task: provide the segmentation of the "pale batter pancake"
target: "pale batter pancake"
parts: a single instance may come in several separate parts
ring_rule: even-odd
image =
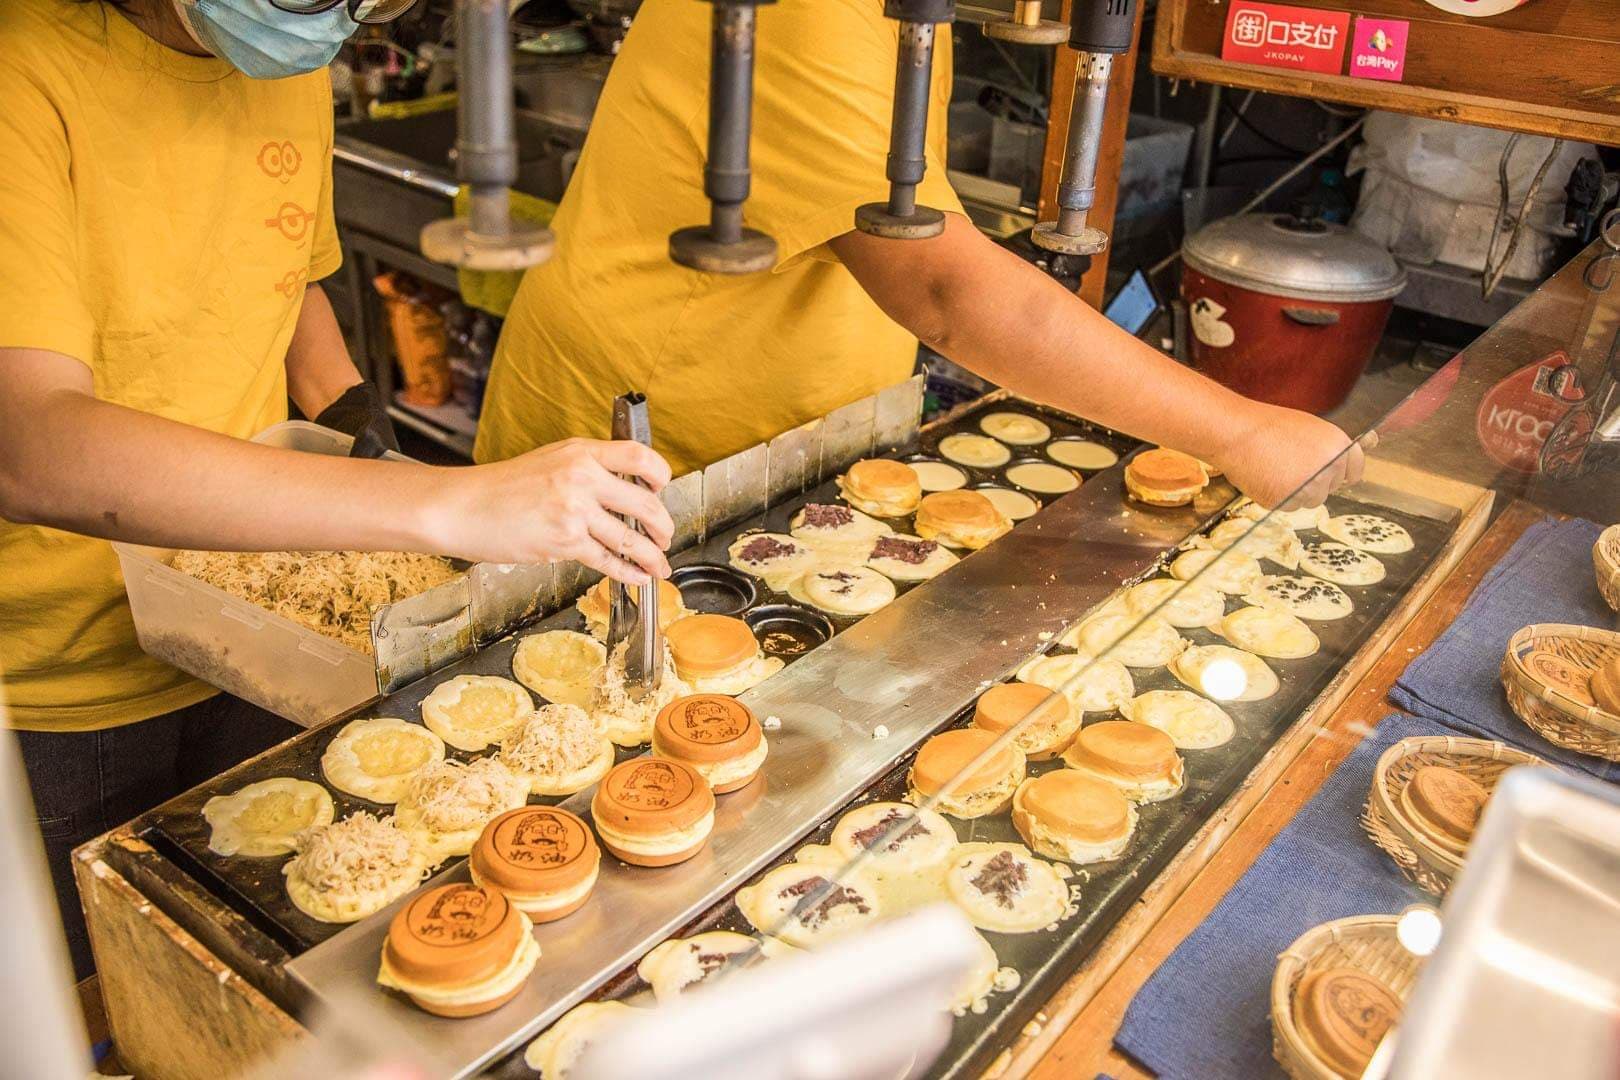
[[[955,463],[976,468],[998,468],[1011,460],[1012,453],[1006,445],[988,436],[965,433],[948,435],[940,441],[938,449],[942,456]]]
[[[818,559],[815,549],[787,534],[762,532],[753,532],[744,535],[730,545],[728,554],[731,565],[744,572],[763,579],[769,587],[777,591],[785,591],[792,582],[814,567]]]
[[[1044,422],[1026,414],[1011,412],[996,412],[985,415],[980,421],[980,429],[987,435],[1009,444],[1025,446],[1043,443],[1051,437],[1051,428]]]
[[[895,585],[881,573],[860,565],[828,565],[805,575],[789,587],[789,595],[794,599],[833,614],[851,616],[865,615],[880,609],[895,599]]]
[[[267,857],[285,854],[294,850],[297,836],[305,830],[330,825],[335,813],[331,795],[319,784],[288,777],[279,777],[246,785],[230,795],[211,797],[201,811],[210,828],[209,849],[223,856]]]
[[[1185,685],[1217,701],[1256,701],[1270,697],[1280,688],[1277,676],[1261,658],[1244,650],[1225,645],[1194,646],[1183,651],[1170,666],[1171,672]]]
[[[1235,512],[1236,516],[1256,521],[1268,519],[1279,522],[1297,531],[1318,529],[1328,520],[1330,515],[1325,505],[1295,510],[1269,510],[1250,500],[1246,500]]]
[[[897,802],[876,802],[848,811],[837,823],[830,838],[830,847],[846,862],[864,855],[861,872],[900,875],[921,873],[941,865],[956,845],[957,837],[950,823],[936,811]]]
[[[1126,611],[1133,616],[1157,615],[1176,628],[1210,627],[1224,616],[1225,602],[1221,593],[1198,582],[1188,582],[1170,578],[1162,578],[1143,582],[1128,589],[1124,595]]]
[[[621,746],[637,746],[650,741],[658,712],[670,702],[691,692],[691,688],[679,678],[667,642],[664,649],[664,668],[658,688],[638,701],[631,696],[625,682],[625,657],[629,645],[628,641],[617,646],[604,669],[602,681],[593,694],[589,712],[614,743]]]
[[[494,676],[464,675],[452,678],[434,688],[421,705],[422,718],[427,727],[451,746],[469,752],[478,752],[499,741],[535,707],[526,689],[514,681]]]
[[[583,706],[588,704],[593,688],[600,678],[607,654],[603,643],[588,635],[568,630],[556,630],[527,636],[519,641],[513,660],[513,672],[519,682],[549,702]]]
[[[600,780],[615,763],[614,746],[602,726],[581,707],[570,704],[544,705],[531,714],[503,740],[497,757],[500,761],[528,783],[530,792],[535,795],[567,795],[581,791]]]
[[[1180,554],[1170,565],[1170,574],[1179,580],[1192,581],[1226,594],[1243,594],[1256,587],[1264,575],[1258,560],[1246,553],[1232,549],[1221,550],[1202,548],[1196,548]]]
[[[1221,622],[1220,633],[1239,648],[1260,656],[1281,659],[1297,659],[1312,655],[1320,649],[1320,640],[1301,619],[1284,611],[1252,606],[1239,609],[1226,616]]]
[[[379,819],[363,810],[331,824],[301,832],[297,841],[297,854],[282,866],[288,894],[295,906],[315,920],[331,923],[354,922],[376,912],[417,887],[429,871],[428,854],[418,849],[390,818]]]
[[[1117,659],[1065,654],[1041,657],[1033,661],[1018,672],[1017,680],[1039,685],[1064,694],[1079,709],[1085,712],[1102,712],[1117,709],[1134,695],[1134,685],[1127,667]]]
[[[621,1001],[587,1001],[575,1006],[532,1042],[525,1050],[524,1063],[541,1075],[542,1080],[565,1080],[590,1045],[605,1035],[611,1035],[617,1025],[636,1011]]]
[[[378,803],[394,803],[400,798],[411,778],[424,768],[443,759],[446,753],[444,740],[425,727],[394,718],[369,718],[351,721],[341,729],[328,745],[321,758],[322,775],[334,787],[343,792]]]
[[[1284,575],[1265,577],[1257,588],[1244,595],[1245,601],[1253,605],[1284,611],[1299,618],[1314,621],[1330,621],[1348,616],[1354,609],[1353,601],[1338,585],[1313,577]]]
[[[525,805],[529,792],[529,778],[514,773],[495,757],[483,757],[466,764],[452,759],[432,764],[415,775],[397,804],[394,823],[434,865],[448,858],[468,854],[487,823],[506,812]]]
[[[1268,559],[1290,570],[1297,568],[1302,554],[1302,545],[1292,529],[1278,520],[1255,522],[1245,518],[1232,518],[1217,525],[1208,536],[1199,541],[1199,545],[1221,550],[1232,548],[1257,558]]]
[[[1377,557],[1337,542],[1329,541],[1305,545],[1299,568],[1318,578],[1341,585],[1362,586],[1375,584],[1385,578],[1386,568]]]
[[[1038,462],[1023,462],[1007,469],[1005,474],[1007,481],[1024,490],[1045,495],[1060,495],[1077,489],[1080,485],[1080,479],[1075,473],[1059,466]]]
[[[1412,550],[1414,543],[1408,531],[1397,523],[1378,516],[1362,514],[1351,514],[1331,518],[1321,526],[1321,531],[1328,537],[1361,551],[1380,554],[1399,554]]]
[[[655,999],[661,1004],[674,1000],[682,994],[717,981],[736,971],[744,970],[762,961],[793,953],[793,948],[771,938],[756,938],[732,931],[712,930],[688,937],[666,941],[652,949],[637,965],[637,973],[652,989]]]
[[[1101,614],[1086,620],[1066,633],[1059,641],[1087,655],[1111,657],[1132,668],[1153,668],[1168,664],[1187,644],[1174,627],[1158,616],[1139,617],[1120,614]]]
[[[794,538],[810,546],[821,561],[858,562],[863,561],[873,539],[894,532],[890,526],[858,510],[839,504],[808,504],[795,515],[789,531]]]
[[[865,564],[894,581],[903,582],[929,580],[959,561],[959,557],[937,542],[903,534],[876,538]]]
[[[1005,933],[1024,933],[1040,930],[1062,919],[1069,909],[1069,886],[1051,863],[1034,856],[1024,845],[1012,843],[971,843],[959,845],[946,872],[946,887],[953,902],[981,929]]]
[[[1119,461],[1118,454],[1103,444],[1083,439],[1062,439],[1052,442],[1046,449],[1047,455],[1059,463],[1074,468],[1091,471],[1109,468]]]
[[[1196,750],[1217,747],[1229,741],[1235,733],[1234,721],[1218,704],[1188,690],[1153,690],[1135,697],[1120,710],[1125,718],[1163,730],[1180,750]]]
[[[873,886],[861,875],[836,876],[824,867],[789,862],[770,871],[756,884],[737,891],[736,906],[754,928],[798,948],[813,948],[825,942],[872,925],[884,916]]]
[[[909,461],[909,465],[917,473],[922,490],[926,492],[953,490],[963,487],[967,482],[967,475],[960,469],[944,462],[928,461]]]
[[[975,489],[989,500],[999,513],[1014,522],[1029,518],[1038,512],[1041,508],[1039,501],[1027,494],[1007,488],[993,487],[982,487]]]
[[[964,975],[950,1006],[954,1014],[960,1016],[969,1011],[981,1012],[987,1009],[986,999],[996,988],[999,960],[993,948],[983,936],[975,934],[978,944],[976,960],[968,972]]]

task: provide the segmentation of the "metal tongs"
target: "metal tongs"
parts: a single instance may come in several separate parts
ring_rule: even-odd
[[[618,581],[610,581],[609,593],[610,603],[607,647],[610,655],[620,642],[628,641],[625,657],[625,684],[631,698],[639,702],[660,686],[663,669],[664,642],[659,622],[658,580],[654,579],[649,584],[637,587],[637,601],[632,603],[626,586]],[[650,447],[652,443],[647,398],[641,393],[629,392],[614,399],[612,418],[612,438],[617,441],[636,441]],[[645,534],[639,523],[629,515],[620,516],[630,529]],[[640,485],[640,479],[626,478]]]

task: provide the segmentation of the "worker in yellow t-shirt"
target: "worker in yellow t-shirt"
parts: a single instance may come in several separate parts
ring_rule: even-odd
[[[412,0],[4,0],[0,5],[0,618],[0,674],[22,750],[78,970],[90,967],[67,857],[72,847],[288,735],[291,727],[142,654],[108,538],[172,548],[413,550],[507,563],[574,557],[632,583],[669,572],[662,552],[673,526],[654,495],[612,474],[636,474],[657,490],[669,475],[658,456],[634,444],[577,442],[548,447],[498,466],[452,471],[407,462],[328,458],[259,446],[244,439],[285,418],[289,395],[302,412],[387,444],[388,421],[351,362],[319,281],[340,266],[332,209],[333,104],[325,66],[357,23],[402,14]],[[632,515],[652,537],[635,536],[611,511]]]
[[[945,152],[951,61],[949,34],[937,37],[926,171],[916,200],[946,212],[945,233],[929,240],[885,240],[854,230],[856,207],[884,201],[899,23],[883,18],[883,0],[780,0],[757,9],[751,194],[743,210],[747,225],[776,238],[779,258],[771,272],[731,278],[689,270],[669,261],[669,234],[710,218],[701,183],[706,143],[710,8],[690,0],[646,0],[607,79],[586,145],[553,224],[559,243],[554,259],[527,272],[506,322],[486,397],[475,454],[480,462],[506,458],[563,435],[605,432],[611,396],[633,387],[650,396],[655,443],[680,473],[730,455],[911,375],[918,339],[996,384],[1151,441],[1173,445],[1221,467],[1247,493],[1272,506],[1311,481],[1299,498],[1309,503],[1361,467],[1360,451],[1334,426],[1308,415],[1247,400],[1201,377],[1116,327],[1045,275],[984,237],[968,222],[946,179]]]

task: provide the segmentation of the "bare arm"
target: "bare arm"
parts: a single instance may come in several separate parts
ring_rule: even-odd
[[[1255,402],[1214,383],[1126,333],[1032,265],[995,245],[962,217],[950,213],[944,234],[926,241],[897,241],[851,232],[832,241],[832,248],[879,307],[930,347],[984,377],[1033,400],[1052,405],[1144,439],[1178,448],[1223,468],[1239,488],[1267,506],[1277,505],[1303,487],[1294,501],[1313,506],[1333,487],[1360,476],[1361,454],[1337,427],[1308,414]]]
[[[286,358],[288,394],[306,417],[316,417],[347,390],[363,381],[351,359],[331,305],[319,284],[308,286]]]
[[[463,469],[321,456],[264,447],[95,399],[90,369],[67,355],[40,350],[0,348],[0,517],[107,538],[161,546],[232,550],[362,549],[419,551],[499,562],[535,562],[571,557],[637,584],[646,576],[619,555],[661,576],[669,572],[662,553],[673,531],[669,516],[655,496],[611,474],[638,474],[657,491],[669,480],[669,468],[654,452],[635,444],[569,440],[502,463]],[[608,511],[631,513],[646,526],[653,541],[632,535]]]

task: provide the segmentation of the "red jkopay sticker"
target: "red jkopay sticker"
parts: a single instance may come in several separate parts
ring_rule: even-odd
[[[1223,60],[1328,74],[1342,73],[1351,19],[1350,13],[1317,10],[1277,4],[1235,0],[1229,12],[1221,53]]]

